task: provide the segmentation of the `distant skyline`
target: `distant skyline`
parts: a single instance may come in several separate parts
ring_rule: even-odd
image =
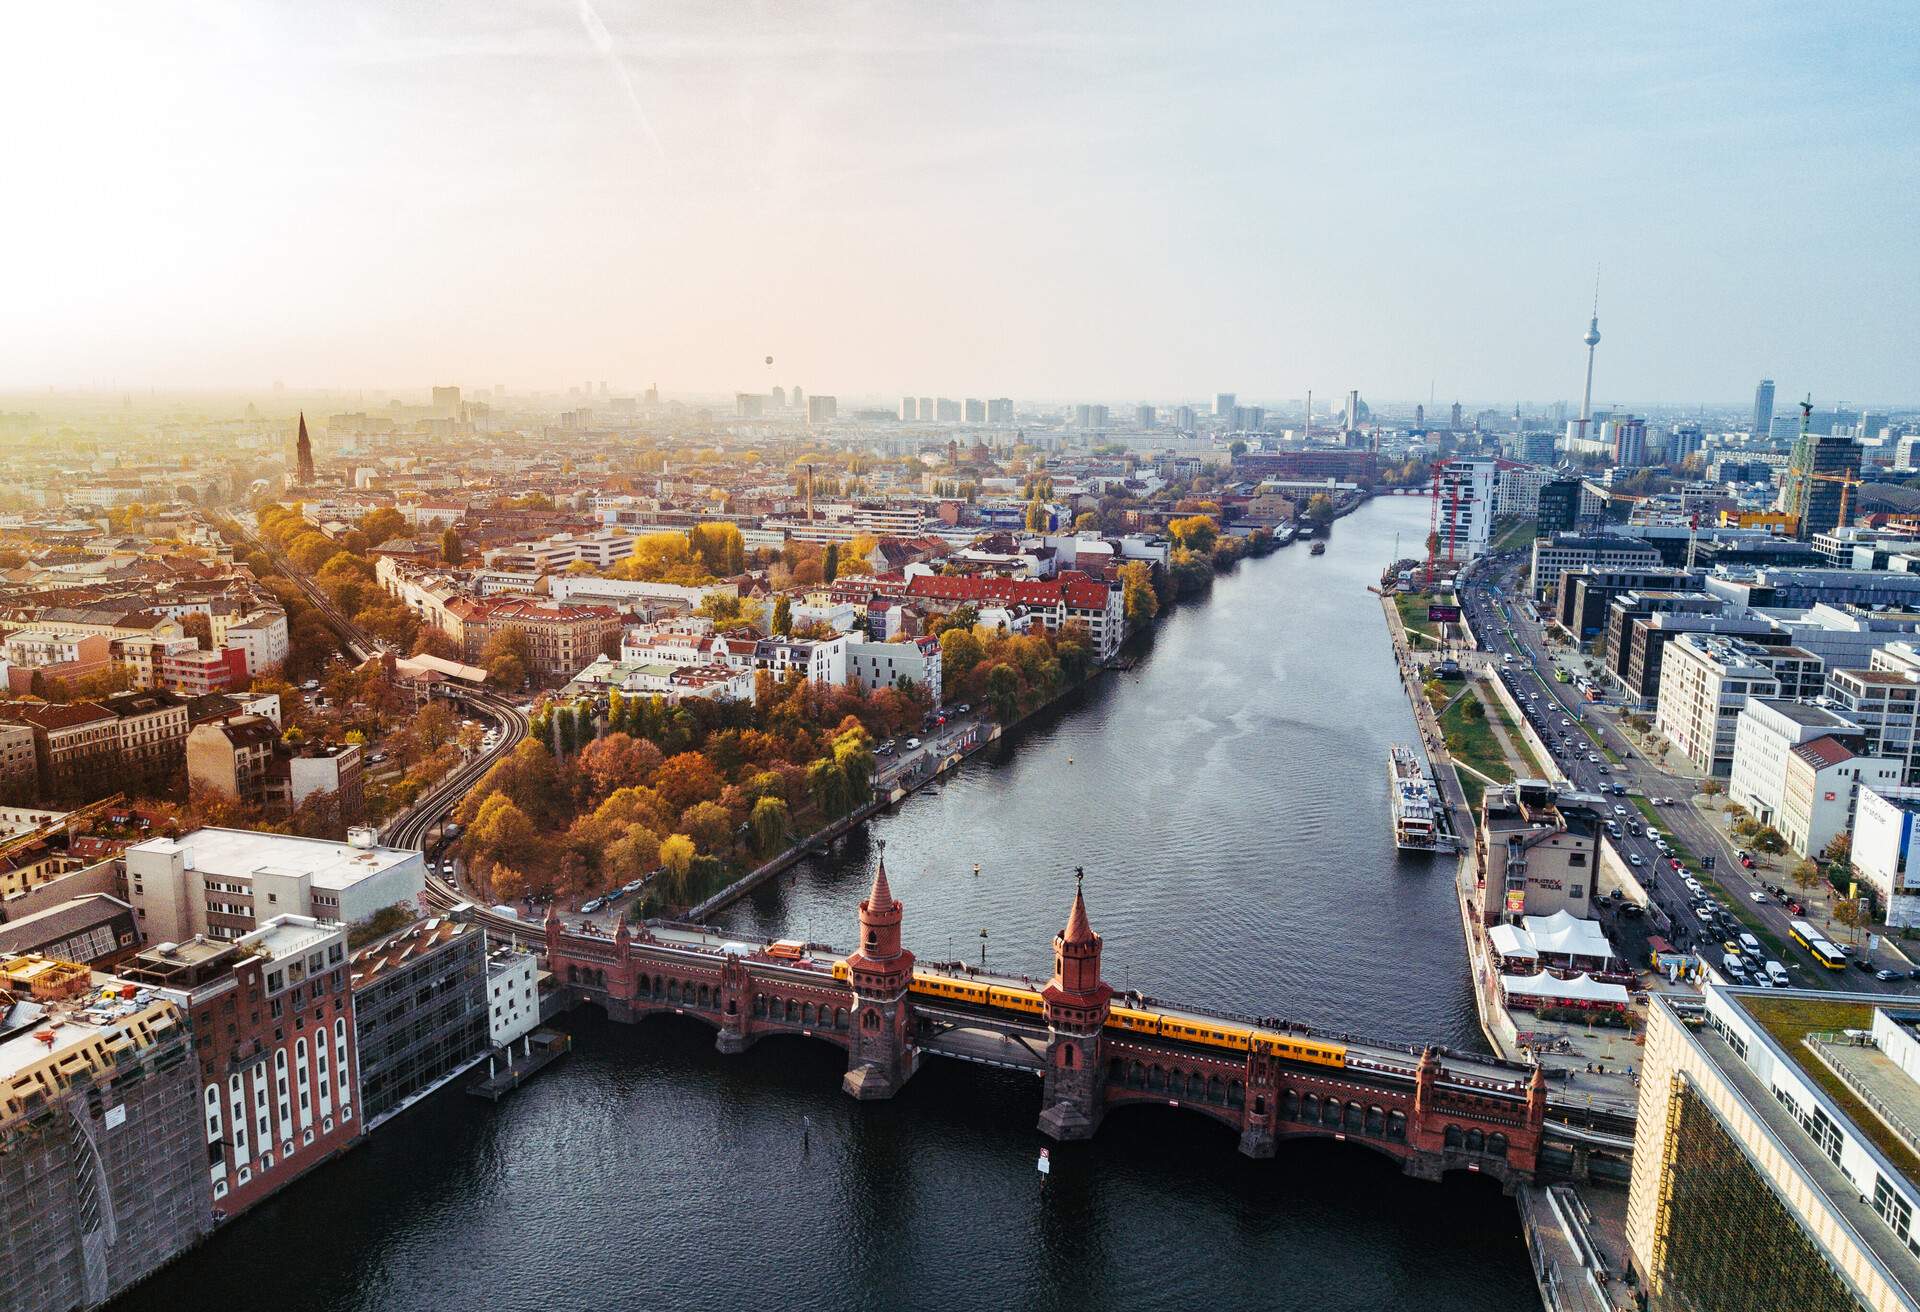
[[[845,397],[917,394],[1144,400],[1236,390],[1245,397],[1394,398],[1579,400],[1595,267],[1601,272],[1594,406],[1750,397],[1760,377],[1779,380],[1780,410],[1811,387],[1818,403],[1898,403],[1914,395],[1920,273],[1911,238],[1920,83],[1907,4],[1545,7],[1323,3],[1281,6],[638,6],[597,0],[403,6],[311,4],[19,6],[0,17],[0,112],[29,128],[10,141],[7,304],[0,308],[0,392],[66,388],[419,390],[434,381],[541,391],[601,378],[681,394],[801,386]]]

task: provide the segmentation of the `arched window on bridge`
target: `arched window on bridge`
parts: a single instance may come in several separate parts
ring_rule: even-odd
[[[1227,1098],[1227,1103],[1231,1108],[1238,1109],[1243,1108],[1245,1103],[1245,1090],[1244,1083],[1238,1079],[1232,1079],[1228,1085]]]
[[[1305,1097],[1302,1103],[1302,1113],[1300,1119],[1310,1122],[1318,1121],[1320,1112],[1320,1099],[1317,1094],[1309,1092]]]
[[[1359,1132],[1364,1128],[1365,1118],[1365,1111],[1362,1105],[1355,1101],[1346,1105],[1344,1124],[1348,1131]]]
[[[666,995],[669,1002],[676,1003],[680,1001],[680,986],[677,980],[669,978],[666,987]]]
[[[578,970],[577,966],[573,964],[569,964],[567,968],[567,979],[570,984],[578,983]]]
[[[1186,1099],[1190,1101],[1204,1101],[1205,1095],[1205,1087],[1204,1078],[1196,1072],[1189,1072],[1186,1077],[1185,1094]]]
[[[1117,1057],[1110,1059],[1107,1077],[1108,1083],[1116,1085],[1124,1085],[1126,1081],[1125,1064],[1121,1058]]]
[[[1444,1147],[1450,1149],[1458,1149],[1464,1144],[1464,1134],[1458,1125],[1448,1125],[1445,1129],[1443,1139]]]
[[[1500,1157],[1504,1159],[1508,1151],[1508,1138],[1502,1133],[1496,1132],[1489,1135],[1486,1142],[1486,1150],[1488,1154]]]
[[[656,974],[653,978],[653,993],[656,998],[663,996],[665,991],[665,982],[664,977]]]
[[[834,1011],[833,1021],[834,1029],[844,1031],[847,1027],[845,1008],[836,1008]]]
[[[1217,1105],[1224,1103],[1225,1095],[1225,1082],[1218,1076],[1212,1076],[1207,1079],[1205,1094],[1206,1099],[1209,1103]],[[1264,1114],[1264,1103],[1256,1109],[1260,1113]]]
[[[868,1030],[877,1030],[880,1026],[880,1018],[877,1011],[870,1009],[862,1014],[862,1027]]]
[[[1073,1069],[1075,1065],[1075,1050],[1072,1043],[1060,1045],[1060,1066],[1065,1069]]]
[[[730,1016],[738,1015],[738,1004],[736,999],[729,998],[726,1003],[726,1014]]]
[[[1164,1092],[1167,1087],[1166,1071],[1157,1064],[1153,1064],[1148,1070],[1147,1089],[1152,1092]]]
[[[1344,1109],[1340,1100],[1334,1097],[1328,1097],[1323,1101],[1321,1121],[1323,1125],[1336,1127],[1340,1125]]]
[[[1289,1089],[1282,1094],[1280,1115],[1284,1119],[1291,1121],[1300,1119],[1300,1098],[1296,1091]]]
[[[1136,1089],[1144,1089],[1147,1079],[1146,1067],[1142,1062],[1135,1060],[1129,1064],[1126,1081],[1129,1087]]]
[[[815,1016],[814,1009],[811,1003],[803,1003],[801,1010],[801,1022],[803,1026],[809,1028],[813,1027]]]
[[[790,1023],[796,1022],[798,1015],[798,1005],[794,1000],[788,999],[785,1004],[785,1020]]]
[[[697,1006],[704,1009],[710,1005],[710,996],[708,987],[704,984],[700,984],[697,989]]]
[[[1387,1120],[1387,1137],[1392,1140],[1404,1141],[1406,1136],[1406,1116],[1404,1112],[1396,1110],[1389,1113]]]
[[[1484,1132],[1476,1128],[1468,1131],[1465,1137],[1465,1146],[1468,1152],[1480,1153],[1485,1151],[1486,1145],[1486,1140]]]
[[[1371,1135],[1380,1135],[1384,1133],[1385,1129],[1386,1116],[1383,1108],[1377,1105],[1370,1105],[1366,1111],[1365,1132]]]

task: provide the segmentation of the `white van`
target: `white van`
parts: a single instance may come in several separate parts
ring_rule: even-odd
[[[1752,933],[1741,933],[1738,940],[1745,951],[1757,957],[1761,951],[1760,943]]]
[[[1774,960],[1767,960],[1765,964],[1765,970],[1768,980],[1776,987],[1787,987],[1790,983],[1789,976],[1781,963]]]
[[[1746,971],[1739,956],[1732,953],[1724,953],[1722,961],[1722,972],[1730,982],[1743,983],[1747,977]]]

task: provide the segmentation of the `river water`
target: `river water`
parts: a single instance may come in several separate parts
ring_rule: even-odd
[[[1030,1076],[930,1061],[892,1103],[855,1105],[837,1090],[844,1058],[804,1039],[768,1039],[740,1058],[721,1058],[698,1022],[661,1018],[628,1028],[591,1014],[575,1020],[576,1052],[495,1107],[451,1092],[415,1109],[354,1152],[264,1204],[122,1301],[126,1309],[271,1302],[282,1312],[428,1308],[742,1308],[775,1304],[918,1308],[1036,1308],[1513,1309],[1537,1304],[1513,1207],[1486,1181],[1415,1182],[1363,1148],[1324,1142],[1284,1144],[1274,1161],[1245,1161],[1225,1128],[1174,1111],[1134,1107],[1112,1114],[1093,1143],[1055,1148],[1051,1178],[1038,1178],[1037,1082]],[[732,928],[847,943],[881,841],[910,945],[924,958],[980,957],[997,970],[1043,975],[1080,866],[1109,981],[1164,998],[1284,1016],[1383,1039],[1480,1047],[1446,865],[1395,853],[1388,829],[1386,747],[1413,734],[1371,583],[1395,547],[1425,534],[1424,501],[1386,498],[1339,522],[1324,557],[1297,545],[1218,580],[1211,599],[1170,616],[1134,669],[1104,678],[823,858],[805,864],[721,917]]]

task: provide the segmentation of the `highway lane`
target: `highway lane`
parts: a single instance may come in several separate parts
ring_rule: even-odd
[[[1762,873],[1740,867],[1731,837],[1691,805],[1698,781],[1666,771],[1640,753],[1597,704],[1585,702],[1576,688],[1555,681],[1544,625],[1527,618],[1525,595],[1509,585],[1518,560],[1509,556],[1479,566],[1462,586],[1462,600],[1482,649],[1496,662],[1510,653],[1515,657],[1508,685],[1533,696],[1519,698],[1554,753],[1556,768],[1581,792],[1624,785],[1630,797],[1614,797],[1609,805],[1624,805],[1623,836],[1613,841],[1624,857],[1641,856],[1636,873],[1654,899],[1653,925],[1678,946],[1701,952],[1717,966],[1728,942],[1744,928],[1727,906],[1732,901],[1780,941],[1780,952],[1764,951],[1761,959],[1779,960],[1797,986],[1816,980],[1855,990],[1910,995],[1916,990],[1909,980],[1881,982],[1867,973],[1849,968],[1843,980],[1822,969],[1790,941],[1788,922],[1795,917],[1761,886]],[[1674,804],[1653,808],[1662,823],[1674,833],[1675,856],[1713,857],[1710,877],[1725,890],[1725,899],[1692,891],[1645,830],[1634,834],[1633,824],[1643,820],[1630,796],[1674,798]],[[1587,729],[1618,758],[1617,764],[1595,749]]]

